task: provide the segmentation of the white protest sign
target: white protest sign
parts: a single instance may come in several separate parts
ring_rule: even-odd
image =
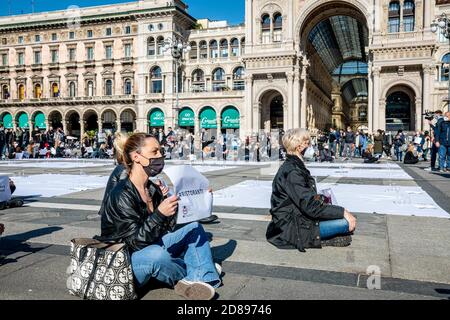
[[[179,197],[178,206],[178,213],[177,224],[184,224],[200,220],[211,216],[213,204],[213,195],[208,191],[209,187],[209,181],[195,169],[191,166],[184,165],[182,166],[174,165],[164,170],[164,172],[169,178],[171,180],[174,187],[174,193]]]
[[[7,176],[0,176],[0,202],[5,202],[10,200],[11,198],[11,192],[9,184],[9,177]]]
[[[331,188],[327,188],[329,189],[325,189],[321,190],[320,194],[322,194],[326,197],[331,200],[331,202],[330,204],[334,205],[338,205],[337,199],[336,198]]]

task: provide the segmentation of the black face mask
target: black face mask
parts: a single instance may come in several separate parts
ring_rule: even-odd
[[[163,170],[165,165],[164,158],[165,157],[162,157],[158,158],[151,159],[145,158],[150,162],[148,166],[142,166],[148,177],[154,177],[160,174]]]

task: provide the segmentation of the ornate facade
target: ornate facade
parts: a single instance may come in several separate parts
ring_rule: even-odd
[[[204,20],[196,20],[182,1],[142,0],[131,3],[35,14],[4,17],[0,19],[0,121],[7,127],[38,128],[63,127],[70,135],[80,135],[89,130],[150,130],[154,127],[181,128],[197,133],[204,127],[216,134],[226,131],[238,132],[242,137],[257,132],[302,127],[312,130],[350,125],[356,128],[396,130],[401,128],[408,131],[425,129],[422,113],[426,110],[446,108],[448,97],[448,64],[450,60],[448,39],[432,32],[430,26],[435,17],[450,10],[449,1],[411,0],[278,0],[245,0],[245,24],[235,26]],[[191,50],[184,53],[179,67],[172,55],[164,50],[164,42],[169,38],[182,40],[190,45]]]

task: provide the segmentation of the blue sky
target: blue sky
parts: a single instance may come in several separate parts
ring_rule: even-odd
[[[227,20],[232,24],[244,23],[245,0],[184,0],[189,6],[189,13],[197,19],[207,17],[212,20]],[[77,5],[81,7],[129,2],[133,2],[130,0],[34,0],[34,12],[40,12],[64,9],[71,5]],[[9,2],[10,4],[12,14],[30,13],[32,12],[31,5],[32,0],[0,0],[0,16],[4,16],[9,14]]]

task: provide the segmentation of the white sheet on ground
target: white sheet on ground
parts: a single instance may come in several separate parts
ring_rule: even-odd
[[[401,167],[397,164],[388,162],[382,163],[366,164],[362,162],[341,162],[343,163],[337,162],[332,163],[326,162],[307,162],[306,165],[308,167],[320,167],[339,168],[343,167],[344,168],[356,168],[354,167],[361,168],[378,168],[383,169],[381,168],[388,169],[401,169]]]
[[[92,162],[80,161],[75,162],[75,161],[66,162],[58,161],[43,161],[39,162],[35,161],[30,162],[14,161],[9,161],[5,163],[0,163],[0,167],[4,167],[35,168],[44,168],[67,169],[75,168],[96,167],[101,167],[106,166],[112,163],[101,162],[103,163]]]
[[[396,187],[397,190],[389,190],[390,186],[368,185],[334,184],[322,184],[318,183],[318,190],[329,188],[333,190],[338,203],[352,212],[371,213],[377,213],[382,214],[432,217],[449,218],[450,215],[437,205],[433,199],[424,191],[419,187]],[[216,206],[225,206],[269,209],[272,189],[272,181],[267,181],[248,180],[232,186],[215,192],[214,195],[214,202]]]
[[[13,196],[20,196],[51,197],[64,195],[72,193],[94,189],[103,188],[105,187],[109,178],[108,176],[78,175],[52,174],[39,174],[41,175],[22,176],[18,176],[10,178],[14,181],[17,188]]]
[[[320,168],[308,167],[309,170],[312,176],[321,177],[353,178],[378,179],[406,180],[413,180],[413,178],[406,173],[406,172],[402,170],[386,169],[370,169],[348,168]]]
[[[227,170],[237,168],[233,166],[213,166],[199,165],[195,165],[191,167],[195,168],[198,172],[202,173],[218,171],[223,170]],[[168,169],[174,167],[176,167],[172,165],[166,165],[165,168]]]

